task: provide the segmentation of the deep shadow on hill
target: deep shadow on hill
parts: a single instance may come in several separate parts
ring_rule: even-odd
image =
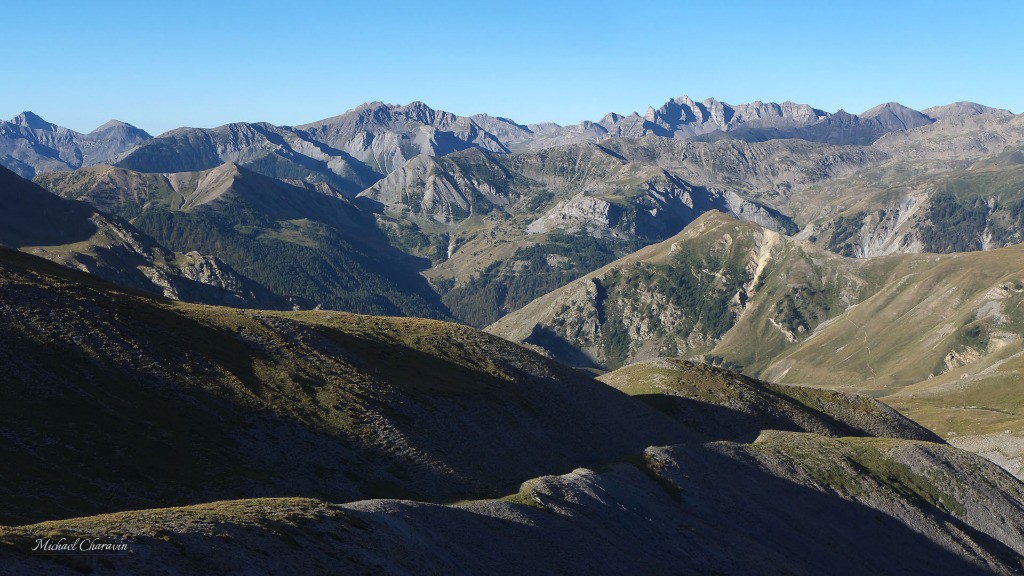
[[[286,313],[255,312],[179,304],[130,293],[35,257],[0,249],[0,428],[5,439],[0,454],[11,465],[0,472],[0,522],[24,522],[135,508],[186,504],[228,498],[305,495],[340,501],[383,496],[441,500],[506,493],[527,478],[584,464],[597,465],[685,435],[679,426],[611,388],[496,337],[456,325],[416,319],[380,318],[328,312]]]

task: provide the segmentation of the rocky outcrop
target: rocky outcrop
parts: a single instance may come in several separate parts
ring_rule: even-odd
[[[466,152],[472,156],[469,165],[447,162],[441,163],[434,157],[423,155],[416,157],[402,168],[391,173],[387,177],[360,193],[358,197],[374,201],[391,211],[409,211],[416,215],[426,216],[440,222],[452,223],[466,219],[473,214],[474,207],[482,204],[485,213],[494,207],[503,207],[519,195],[508,188],[510,177],[506,169],[488,155],[477,152]]]
[[[652,130],[655,134],[672,136],[676,138],[693,136],[716,131],[728,131],[740,126],[755,127],[771,127],[794,126],[815,122],[828,115],[824,112],[814,109],[807,105],[787,102],[781,104],[757,102],[735,106],[710,98],[698,103],[686,96],[667,101],[660,109],[649,108],[644,118],[652,125]]]
[[[540,218],[532,222],[527,228],[527,234],[543,233],[558,228],[573,233],[583,231],[596,237],[600,237],[609,234],[617,234],[625,232],[614,230],[622,219],[623,209],[599,198],[593,198],[581,193],[567,201],[561,202]]]
[[[865,190],[856,208],[828,216],[812,223],[805,235],[831,250],[843,255],[862,258],[899,253],[933,252],[944,253],[990,250],[1019,243],[1024,237],[1020,216],[1024,200],[1021,190],[1024,175],[1013,161],[1015,150],[1011,150],[972,165],[970,169],[921,176],[891,187],[872,187]]]

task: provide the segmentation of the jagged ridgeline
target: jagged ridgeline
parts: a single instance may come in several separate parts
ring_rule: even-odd
[[[70,170],[94,164],[111,162],[122,153],[151,138],[148,133],[131,125],[115,120],[111,120],[86,135],[48,122],[31,112],[25,112],[9,121],[0,121],[0,164],[25,178],[31,178],[44,171]]]
[[[236,123],[210,129],[185,128],[120,146],[119,151],[53,166],[25,152],[30,144],[61,158],[61,129],[26,116],[3,125],[4,163],[30,162],[33,173],[113,161],[122,173],[107,178],[108,168],[86,166],[78,176],[43,174],[36,179],[67,198],[82,198],[127,219],[171,249],[215,255],[293,305],[456,319],[482,327],[556,288],[641,247],[672,237],[699,215],[714,209],[789,235],[798,232],[819,246],[854,257],[926,250],[943,252],[1003,246],[1021,239],[1019,183],[1020,118],[1004,111],[963,103],[917,112],[890,102],[856,116],[791,103],[734,105],[681,97],[643,115],[610,115],[598,122],[562,127],[547,124],[526,126],[485,115],[462,117],[415,103],[403,107],[372,102],[336,117],[296,127]],[[259,183],[260,194],[223,194],[209,189],[230,177],[253,185],[262,176],[289,186]],[[809,328],[812,320],[798,318],[793,311],[790,331]]]
[[[468,323],[483,326],[539,296],[648,243],[670,237],[706,210],[723,210],[789,233],[797,229],[786,216],[744,196],[690,183],[639,154],[636,161],[594,144],[519,154],[496,154],[475,148],[437,158],[421,154],[360,194],[354,203],[326,182],[297,180],[277,181],[233,164],[199,172],[154,174],[98,165],[71,173],[47,173],[36,180],[60,196],[84,200],[128,219],[149,234],[178,249],[209,250],[281,296],[303,307],[318,306],[364,312],[444,317],[449,313]],[[421,270],[430,281],[434,291],[417,276]],[[672,147],[657,153],[672,154]]]
[[[297,127],[239,123],[211,129],[183,129],[132,144],[114,139],[102,155],[85,156],[85,140],[29,115],[0,125],[0,161],[21,170],[78,170],[35,175],[38,181],[67,198],[92,203],[81,240],[13,240],[11,244],[134,287],[182,300],[267,308],[333,308],[373,313],[448,318],[496,330],[575,365],[606,369],[656,356],[697,357],[768,379],[856,390],[884,396],[956,443],[973,446],[1018,474],[1024,474],[1022,410],[1014,393],[1014,357],[1023,333],[1017,307],[1021,281],[1012,245],[1022,240],[1021,151],[1024,147],[1024,117],[966,102],[918,112],[890,103],[858,116],[826,113],[805,105],[760,103],[738,106],[679,98],[643,115],[614,115],[578,126],[524,125],[489,116],[461,117],[415,103],[404,107],[371,103],[334,118]],[[709,212],[733,215],[744,222],[703,220]],[[696,220],[705,232],[679,232]],[[985,251],[960,260],[962,251]]]

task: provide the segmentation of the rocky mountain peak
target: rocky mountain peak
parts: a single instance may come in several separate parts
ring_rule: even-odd
[[[133,127],[131,125],[115,119],[110,120],[91,131],[90,134],[104,131],[109,129],[121,127]]]
[[[934,120],[923,113],[905,106],[896,102],[888,102],[874,107],[861,114],[860,118],[877,120],[887,128],[898,130],[903,130],[931,124]]]
[[[957,117],[974,116],[986,114],[994,114],[1003,116],[1012,115],[1011,111],[1004,109],[995,108],[982,105],[974,102],[961,101],[942,106],[931,107],[923,110],[923,113],[936,120],[953,117]]]
[[[696,103],[687,95],[684,95],[676,99],[679,104],[684,105],[692,109],[696,107]]]
[[[52,130],[56,128],[55,125],[46,121],[41,117],[30,111],[25,111],[14,118],[10,121],[14,124],[36,130]]]
[[[396,107],[395,112],[399,112],[410,119],[426,124],[433,124],[437,116],[437,111],[420,101],[415,101],[403,106]]]
[[[112,119],[91,131],[88,135],[98,135],[109,132],[118,132],[126,134],[136,135],[144,139],[148,139],[152,136],[145,131],[132,125],[115,119]]]
[[[860,116],[866,118],[876,117],[880,115],[888,113],[897,114],[909,114],[917,111],[896,102],[886,102],[873,107],[861,113]]]

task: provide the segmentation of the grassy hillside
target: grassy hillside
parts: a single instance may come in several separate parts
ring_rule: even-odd
[[[615,262],[528,305],[488,328],[496,334],[546,347],[535,335],[549,331],[582,351],[597,350],[596,358],[616,359],[607,353],[621,347],[626,361],[661,356],[688,356],[700,355],[770,380],[819,385],[879,394],[940,375],[1018,340],[1024,329],[1017,306],[1024,289],[1024,270],[1020,263],[1020,246],[968,254],[934,255],[902,255],[873,259],[843,258],[722,215],[707,214],[676,237]],[[640,310],[624,331],[615,310]]]
[[[373,317],[327,312],[255,312],[175,303],[130,293],[34,257],[5,250],[0,253],[0,420],[4,439],[0,459],[13,464],[0,474],[0,522],[19,522],[133,508],[193,503],[226,498],[305,495],[343,501],[362,497],[411,496],[434,501],[502,492],[530,477],[582,464],[596,465],[680,436],[678,427],[640,403],[578,373],[500,339],[466,327],[426,320]]]
[[[975,253],[898,255],[869,259],[840,258],[802,242],[775,236],[721,216],[705,216],[673,240],[637,252],[524,307],[488,328],[496,334],[541,347],[570,364],[615,366],[615,346],[627,352],[626,361],[677,355],[700,358],[773,382],[818,386],[868,394],[892,403],[937,433],[989,456],[1019,474],[1023,469],[1021,406],[1014,393],[1023,333],[1024,269],[1020,245]],[[731,257],[688,269],[703,272],[714,292],[667,263],[683,261],[688,252],[699,258],[729,253]],[[714,324],[700,319],[717,309],[709,294],[728,304],[725,329],[712,339]],[[622,330],[608,310],[645,310]],[[668,295],[680,291],[700,306],[672,307]],[[637,279],[630,290],[617,287],[613,280],[623,276]],[[742,281],[726,289],[731,273]]]
[[[192,571],[317,574],[381,572],[619,573],[640,568],[649,573],[755,573],[765,565],[800,572],[899,574],[924,569],[933,574],[1024,573],[1022,484],[990,463],[949,446],[880,403],[853,395],[757,382],[719,369],[677,360],[634,365],[605,376],[610,387],[516,345],[464,326],[428,320],[361,316],[338,312],[258,312],[179,303],[128,292],[89,276],[22,253],[0,249],[0,459],[10,465],[0,472],[0,522],[22,525],[0,527],[0,563],[8,573],[156,574]],[[38,539],[89,538],[126,543],[131,551],[99,555],[31,552]]]
[[[508,338],[541,346],[567,362],[612,369],[634,360],[662,356],[691,356],[711,353],[719,343],[729,339],[734,327],[754,313],[759,320],[756,353],[770,356],[791,342],[806,337],[818,325],[838,313],[870,287],[870,283],[850,272],[854,266],[831,254],[718,212],[708,212],[673,238],[648,247],[608,265],[533,302],[493,324],[488,330]],[[728,357],[731,367],[747,366],[748,358]]]
[[[322,307],[356,312],[442,318],[450,317],[418,270],[426,265],[392,247],[370,218],[345,199],[324,188],[272,179],[230,163],[204,172],[169,174],[146,174],[103,166],[73,172],[48,174],[39,180],[63,197],[86,200],[131,220],[135,226],[177,251],[198,250],[220,258],[280,296],[303,308]]]
[[[0,168],[0,202],[4,207],[0,212],[0,245],[35,254],[67,266],[92,273],[124,286],[173,298],[212,304],[248,307],[277,308],[284,306],[283,300],[272,295],[266,289],[232,269],[222,261],[192,249],[174,252],[122,219],[100,210],[88,203],[61,198],[5,169]]]
[[[753,441],[765,430],[787,430],[839,437],[867,436],[940,441],[934,434],[878,401],[863,396],[818,388],[775,384],[754,379],[717,367],[676,358],[666,358],[632,364],[601,376],[600,380],[641,400],[669,415],[708,440]]]

